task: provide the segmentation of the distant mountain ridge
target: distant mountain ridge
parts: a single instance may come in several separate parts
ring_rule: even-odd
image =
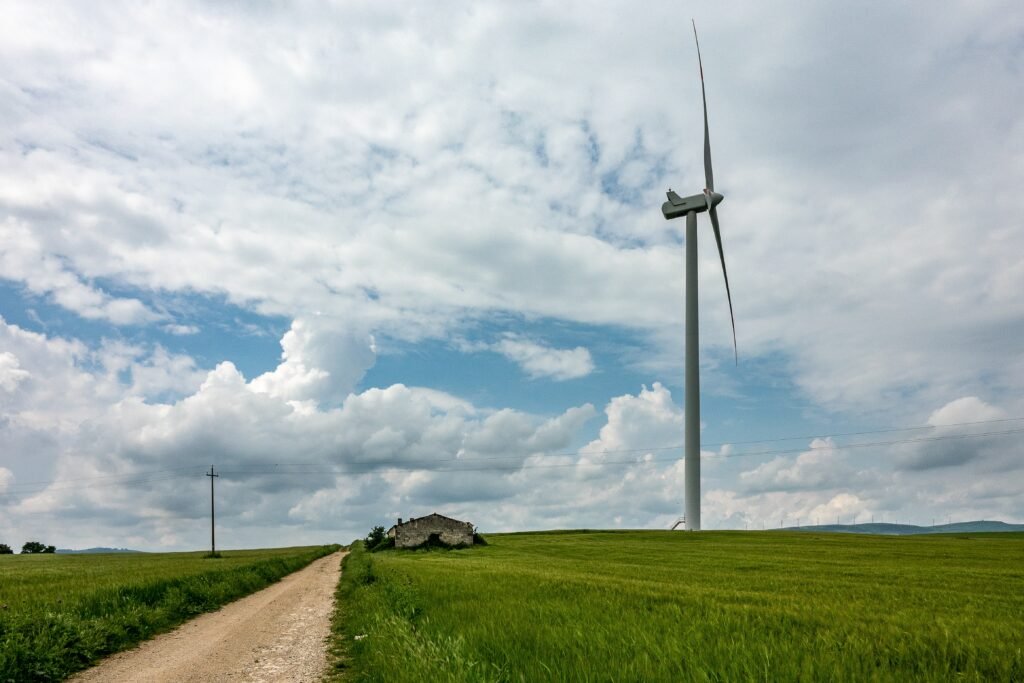
[[[62,554],[87,554],[110,553],[140,553],[143,551],[139,551],[125,548],[92,547],[92,548],[78,550],[74,549],[57,549],[55,553]]]
[[[1024,532],[1024,524],[1011,524],[1000,521],[978,521],[962,522],[929,526],[920,526],[908,524],[874,523],[850,524],[833,524],[809,526],[788,527],[783,530],[812,532],[817,531],[844,533],[888,535],[913,535],[955,533],[1002,532]]]

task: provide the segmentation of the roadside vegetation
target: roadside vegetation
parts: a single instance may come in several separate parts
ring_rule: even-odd
[[[363,541],[363,546],[367,551],[376,552],[382,550],[391,549],[395,547],[395,542],[394,538],[388,537],[383,526],[374,526]]]
[[[451,552],[435,550],[370,554],[357,542],[345,560],[335,624],[335,679],[357,681],[518,681],[522,680],[651,681],[779,680],[1024,681],[1024,533],[902,537],[773,532],[553,532],[488,536],[489,545]]]
[[[131,647],[200,613],[207,612],[260,589],[334,551],[340,546],[320,546],[261,550],[227,551],[217,563],[202,561],[203,553],[55,555],[47,554],[0,556],[0,681],[58,681],[109,654]]]

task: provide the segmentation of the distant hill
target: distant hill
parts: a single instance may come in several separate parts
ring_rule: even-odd
[[[91,548],[78,550],[74,549],[57,549],[55,553],[62,554],[87,554],[110,553],[139,553],[143,551],[140,551],[124,548],[93,547]]]
[[[1024,532],[1024,524],[1010,524],[999,521],[986,521],[982,520],[930,526],[921,526],[906,524],[874,523],[853,524],[849,525],[835,524],[811,526],[789,527],[784,530],[797,531],[809,531],[863,534],[892,535],[908,535],[979,532]]]

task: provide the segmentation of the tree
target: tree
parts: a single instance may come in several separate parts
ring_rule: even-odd
[[[56,552],[56,547],[53,545],[48,545],[44,551],[42,552],[49,554],[55,554]]]
[[[0,542],[0,555],[7,554],[13,554],[13,550],[6,544]]]
[[[23,546],[21,552],[23,554],[36,554],[48,552],[49,548],[44,544],[37,541],[28,541]],[[50,552],[55,552],[55,547],[54,550]]]
[[[386,532],[383,526],[375,526],[367,536],[365,540],[365,546],[367,550],[372,550],[379,545],[384,542]]]

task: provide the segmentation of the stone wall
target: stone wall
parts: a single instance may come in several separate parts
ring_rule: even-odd
[[[418,546],[426,542],[432,534],[437,534],[441,541],[449,545],[473,545],[473,525],[436,514],[432,514],[425,517],[412,519],[395,527],[395,541],[396,547],[405,548]]]

